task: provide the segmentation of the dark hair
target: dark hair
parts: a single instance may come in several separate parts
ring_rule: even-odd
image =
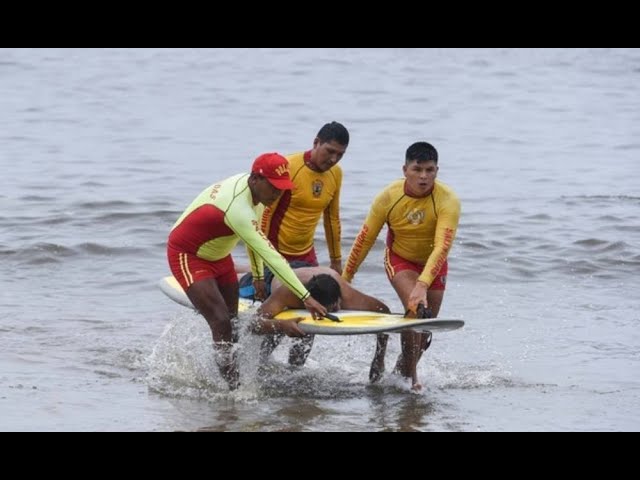
[[[341,124],[334,121],[326,124],[318,131],[317,137],[320,141],[320,143],[325,143],[335,141],[341,145],[345,146],[349,144],[349,134],[347,129]]]
[[[407,149],[405,157],[405,161],[407,165],[415,160],[419,163],[429,161],[434,161],[437,165],[438,161],[438,154],[436,149],[430,144],[426,142],[416,142]]]
[[[331,275],[325,274],[321,274],[313,277],[306,285],[306,287],[309,291],[312,297],[325,307],[327,308],[336,304],[341,297],[341,288],[339,284]]]

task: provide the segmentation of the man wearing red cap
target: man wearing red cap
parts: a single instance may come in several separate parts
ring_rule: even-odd
[[[168,260],[172,273],[196,308],[205,318],[212,332],[217,363],[221,373],[232,390],[238,387],[238,371],[233,347],[234,337],[232,330],[231,319],[237,316],[239,295],[237,275],[231,253],[240,239],[246,244],[253,275],[258,283],[263,279],[265,261],[277,278],[301,300],[315,318],[323,317],[327,313],[327,309],[314,300],[283,257],[276,251],[260,229],[258,220],[262,215],[264,207],[272,204],[281,196],[282,192],[294,188],[290,178],[288,160],[277,153],[268,153],[259,156],[255,161],[250,174],[240,174],[213,185],[203,191],[191,204],[174,225],[168,240]],[[290,336],[304,336],[295,321],[278,323],[281,332]]]

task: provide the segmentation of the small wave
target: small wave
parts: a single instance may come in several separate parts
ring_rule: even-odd
[[[5,246],[0,245],[0,256],[9,256],[14,255],[18,252],[16,250],[9,248]]]
[[[36,243],[36,244],[22,249],[17,251],[16,253],[21,254],[37,254],[44,253],[62,257],[70,257],[75,253],[73,249],[62,245],[50,243]]]
[[[539,262],[535,261],[537,260],[527,255],[520,255],[518,256],[513,256],[505,258],[505,261],[511,265],[517,267],[527,267],[532,268],[538,265]]]
[[[5,74],[7,69],[8,70],[12,68],[23,70],[32,70],[33,68],[32,66],[27,64],[15,61],[7,60],[0,60],[0,69],[5,70]]]
[[[632,247],[623,241],[612,242],[594,238],[575,241],[573,244],[596,253],[621,253]]]
[[[95,220],[101,222],[111,222],[127,220],[156,219],[164,221],[169,220],[174,220],[178,218],[181,212],[172,210],[157,210],[159,211],[145,212],[115,212],[102,215],[95,217]]]
[[[625,232],[640,233],[640,225],[619,225],[615,226],[609,227],[616,231]]]
[[[586,239],[580,240],[573,242],[575,246],[576,245],[586,247],[599,247],[607,244],[608,242],[607,241],[593,238],[589,239]]]
[[[8,230],[19,231],[23,231],[27,227],[49,226],[54,225],[59,225],[71,222],[76,220],[73,216],[65,214],[61,214],[57,215],[53,215],[46,217],[41,216],[37,217],[26,217],[24,216],[12,217],[8,215],[0,220],[0,225]]]
[[[92,256],[115,256],[138,255],[146,253],[146,249],[137,247],[125,246],[114,247],[95,243],[84,243],[71,247],[50,243],[38,243],[33,245],[29,245],[19,249],[5,247],[0,249],[0,255],[8,257],[14,257],[18,260],[31,265],[36,265],[52,263],[56,263],[69,258],[88,254]]]
[[[640,260],[633,260],[617,258],[612,259],[602,259],[601,262],[608,267],[624,267],[617,270],[625,270],[624,266],[625,267],[630,267],[633,269],[637,269],[640,265]]]
[[[539,243],[531,247],[535,250],[549,252],[556,250],[558,250],[559,246],[560,245],[548,243]]]
[[[107,184],[94,181],[88,181],[86,182],[80,183],[80,185],[78,186],[84,187],[97,188],[101,187],[105,187],[108,185]]]
[[[65,259],[71,257],[75,254],[74,249],[57,244],[47,243],[37,243],[37,244],[18,249],[8,249],[0,252],[0,254],[4,255],[10,258],[14,258],[26,265],[33,265],[38,266],[59,263]]]
[[[490,244],[491,246],[498,249],[504,249],[510,246],[506,243],[501,241],[495,240],[494,240],[490,242]]]
[[[629,150],[640,150],[640,143],[632,143],[630,144],[623,144],[612,147],[616,150],[620,150],[624,151]]]
[[[609,253],[622,252],[631,247],[630,246],[630,245],[622,241],[618,241],[616,242],[611,242],[604,246],[605,247],[600,250],[601,253]]]
[[[81,252],[87,253],[92,255],[109,256],[117,256],[135,254],[141,254],[146,252],[147,249],[135,247],[112,247],[100,244],[92,243],[84,243],[77,246],[76,249]]]
[[[73,222],[75,219],[74,217],[67,215],[58,215],[54,216],[48,217],[31,223],[35,226],[41,225],[45,226],[60,225]]]
[[[620,218],[613,215],[605,215],[603,216],[597,217],[596,220],[601,221],[615,223],[619,223],[624,221]]]
[[[27,259],[23,262],[24,265],[41,266],[51,264],[57,264],[62,263],[61,259],[51,256],[40,256],[38,257],[31,257]]]
[[[94,210],[107,209],[123,208],[132,207],[137,207],[138,205],[134,203],[118,200],[111,201],[102,201],[82,202],[73,205],[76,207],[84,209],[90,209]]]
[[[474,250],[490,250],[490,247],[484,244],[477,242],[460,242],[460,246],[464,248],[466,248]]]
[[[640,202],[640,197],[636,196],[626,195],[581,195],[577,196],[562,196],[561,199],[566,200],[599,201],[621,201]]]
[[[600,271],[602,269],[597,265],[591,261],[584,260],[580,261],[570,261],[565,264],[558,267],[558,270],[564,273],[572,275],[591,275]]]
[[[542,221],[550,221],[554,218],[547,214],[537,214],[535,215],[531,215],[524,217],[525,220]]]
[[[19,198],[20,201],[27,202],[54,202],[58,200],[58,198],[38,195],[26,195],[24,196]]]

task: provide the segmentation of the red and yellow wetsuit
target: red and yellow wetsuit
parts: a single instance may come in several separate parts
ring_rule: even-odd
[[[173,274],[185,290],[196,281],[208,278],[215,278],[221,286],[238,281],[230,254],[241,239],[246,244],[254,279],[264,279],[264,260],[278,279],[304,301],[310,294],[290,268],[287,262],[272,246],[260,229],[258,219],[262,214],[264,206],[254,205],[251,191],[248,185],[249,174],[240,174],[205,189],[192,203],[177,221],[170,234],[168,242],[168,259]]]
[[[372,247],[385,223],[389,226],[387,242],[387,262],[391,254],[413,264],[420,265],[421,273],[419,279],[430,287],[445,265],[455,237],[460,215],[460,201],[451,188],[436,180],[434,188],[429,196],[419,198],[413,197],[406,190],[404,178],[393,183],[377,196],[361,231],[356,238],[343,275],[347,281],[351,281]],[[392,266],[387,263],[387,270]]]
[[[262,221],[262,229],[277,250],[289,260],[306,260],[317,265],[314,244],[315,231],[320,218],[324,212],[324,225],[331,261],[341,261],[340,193],[342,182],[342,169],[337,165],[323,173],[313,171],[306,163],[310,160],[311,151],[288,156],[292,180],[296,187],[293,191],[285,191],[277,203],[266,209]]]

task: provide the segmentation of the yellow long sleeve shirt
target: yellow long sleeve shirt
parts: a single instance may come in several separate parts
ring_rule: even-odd
[[[430,286],[446,261],[454,240],[458,226],[461,208],[459,199],[450,187],[436,180],[432,193],[426,197],[417,198],[410,196],[405,187],[405,179],[393,183],[377,196],[350,253],[343,276],[347,281],[351,281],[372,247],[385,223],[389,226],[387,246],[396,254],[412,262],[426,265],[418,280]]]
[[[296,187],[293,191],[284,192],[278,202],[265,210],[262,221],[262,229],[278,251],[286,256],[304,256],[313,249],[315,232],[321,216],[324,216],[324,227],[331,260],[341,260],[341,250],[340,194],[343,176],[342,169],[337,165],[323,173],[313,171],[306,163],[310,157],[310,152],[301,152],[287,157],[290,163],[291,178]]]

